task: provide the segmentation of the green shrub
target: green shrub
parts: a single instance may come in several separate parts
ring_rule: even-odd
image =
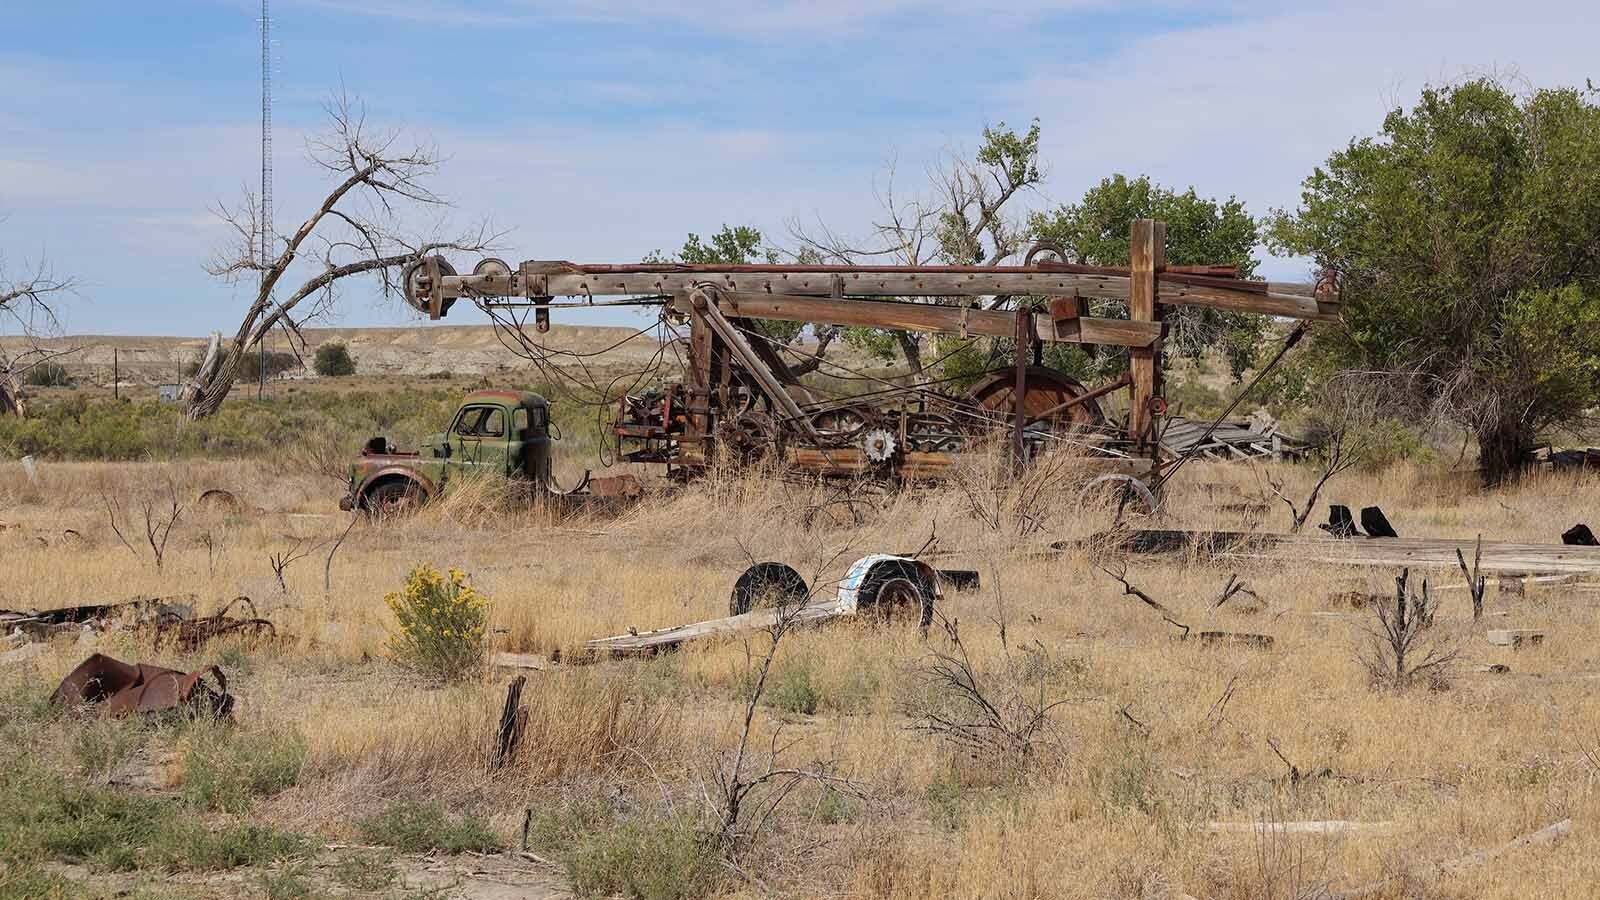
[[[381,891],[393,885],[400,876],[394,865],[392,853],[368,851],[353,853],[340,859],[332,869],[333,878],[341,885],[354,891],[371,892]]]
[[[504,843],[482,820],[468,816],[458,818],[449,816],[440,804],[401,801],[392,804],[379,814],[359,822],[358,826],[365,839],[371,843],[387,845],[403,852],[417,852],[435,850],[451,853],[460,853],[465,851],[490,852],[502,849]]]
[[[276,872],[262,874],[260,881],[262,889],[268,900],[309,900],[315,895],[313,885],[307,880],[308,870],[303,864],[286,868]]]
[[[34,387],[72,387],[76,385],[76,380],[71,377],[63,365],[52,362],[42,362],[28,369],[25,378],[26,385]]]
[[[814,715],[821,701],[821,694],[815,682],[812,663],[809,659],[790,657],[775,664],[770,673],[763,700],[767,704],[781,710],[800,715]]]
[[[609,830],[590,834],[581,841],[567,859],[567,869],[575,893],[582,897],[622,896],[639,900],[687,900],[712,893],[719,868],[713,839],[682,822],[670,819],[641,819],[627,822]]]
[[[313,845],[307,838],[262,825],[246,824],[207,825],[190,817],[185,817],[156,835],[146,852],[146,863],[163,869],[197,871],[219,870],[305,857]]]
[[[317,375],[327,377],[340,377],[353,375],[356,370],[355,362],[349,352],[347,345],[341,342],[328,342],[319,346],[314,354],[313,368]]]
[[[197,870],[229,868],[304,856],[311,845],[302,837],[263,826],[200,821],[177,802],[75,784],[35,766],[24,764],[0,769],[0,856],[13,866],[55,861],[83,863],[99,871],[124,871],[136,869]]]
[[[72,733],[72,751],[75,759],[86,775],[95,778],[106,778],[143,743],[147,730],[142,720],[127,718],[98,718],[85,723]]]
[[[390,635],[389,648],[398,662],[419,672],[448,680],[463,677],[481,666],[485,651],[485,635],[488,617],[488,600],[468,584],[464,573],[457,569],[449,569],[448,578],[430,566],[420,566],[410,572],[402,590],[385,595],[385,602],[397,619],[396,630]]]
[[[82,895],[81,888],[59,875],[46,871],[35,865],[23,865],[11,864],[0,866],[0,900],[68,900]]]
[[[197,725],[192,731],[185,759],[184,797],[190,804],[204,809],[235,813],[246,812],[254,798],[273,795],[291,787],[297,781],[305,753],[305,745],[298,735],[273,731],[261,732],[241,731],[232,727]]]

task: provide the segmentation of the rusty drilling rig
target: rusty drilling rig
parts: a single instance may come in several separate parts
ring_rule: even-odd
[[[472,300],[522,347],[536,348],[553,311],[622,306],[659,306],[664,321],[688,328],[674,343],[683,348],[681,380],[617,398],[611,427],[625,461],[663,464],[676,475],[705,468],[719,449],[744,460],[771,456],[797,469],[828,475],[935,478],[951,469],[955,454],[981,441],[1007,440],[1019,463],[1048,445],[1073,447],[1087,472],[1149,477],[1164,466],[1157,441],[1165,409],[1160,362],[1165,307],[1196,306],[1308,321],[1337,321],[1339,305],[1331,287],[1241,280],[1231,266],[1166,266],[1164,223],[1146,219],[1133,222],[1129,267],[1085,266],[1044,258],[1053,248],[1035,247],[1018,266],[595,264],[532,260],[513,266],[487,258],[462,275],[438,255],[420,259],[402,273],[407,302],[437,321],[460,299]],[[783,356],[797,353],[757,326],[762,320],[1014,339],[1014,365],[989,373],[963,393],[886,379],[850,396],[823,396],[803,383]],[[1037,363],[1038,349],[1051,342],[1126,347],[1129,366],[1120,377],[1089,387]],[[1098,399],[1127,390],[1126,420],[1109,421]],[[1092,316],[1088,300],[1123,300],[1127,318]]]

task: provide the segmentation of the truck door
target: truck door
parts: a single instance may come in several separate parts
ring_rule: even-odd
[[[479,474],[505,477],[509,437],[508,417],[502,405],[475,404],[463,407],[446,438],[451,448],[446,463],[449,476],[465,477]]]
[[[544,484],[549,474],[549,443],[547,409],[542,406],[519,406],[514,413],[513,446],[515,454],[509,465],[522,477],[539,484]]]

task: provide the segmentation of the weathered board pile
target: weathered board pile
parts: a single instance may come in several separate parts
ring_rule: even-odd
[[[1577,449],[1548,449],[1540,461],[1557,470],[1574,469],[1591,469],[1600,470],[1600,448],[1590,448]]]
[[[1263,459],[1296,461],[1304,458],[1313,449],[1309,443],[1280,431],[1275,419],[1263,412],[1259,412],[1245,419],[1220,421],[1208,434],[1212,421],[1173,417],[1168,417],[1160,438],[1161,448],[1172,459],[1191,453],[1201,458],[1216,461]]]

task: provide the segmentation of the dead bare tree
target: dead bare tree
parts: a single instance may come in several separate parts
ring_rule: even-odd
[[[1183,638],[1187,638],[1191,630],[1189,626],[1176,619],[1172,611],[1139,588],[1131,584],[1126,578],[1126,568],[1124,564],[1115,571],[1100,565],[1101,571],[1113,578],[1122,585],[1125,595],[1135,597],[1156,611],[1169,624],[1181,630]]]
[[[40,344],[40,337],[58,329],[57,301],[75,290],[73,278],[56,276],[46,260],[28,268],[28,274],[16,279],[6,277],[4,256],[0,256],[0,335],[12,329],[22,338],[20,346],[9,351],[0,344],[0,415],[23,415],[26,411],[22,385],[29,370],[76,349],[53,350]]]
[[[720,754],[710,778],[713,794],[705,797],[717,820],[717,834],[723,852],[731,857],[753,845],[768,822],[795,790],[808,783],[862,799],[866,796],[862,787],[846,777],[831,772],[829,763],[819,761],[805,768],[782,765],[779,761],[794,743],[780,744],[781,726],[772,730],[765,753],[752,747],[755,716],[762,699],[779,645],[798,623],[816,587],[804,597],[789,596],[774,590],[770,624],[762,630],[769,638],[765,652],[755,666],[753,686],[745,705],[739,738],[733,752]]]
[[[321,548],[322,542],[315,543],[302,539],[297,539],[290,546],[283,550],[269,554],[269,563],[277,581],[280,593],[284,594],[288,593],[285,574],[287,569],[295,562],[309,556]]]
[[[965,751],[1000,761],[1020,762],[1034,754],[1040,745],[1056,743],[1048,740],[1052,711],[1074,700],[1049,697],[1046,675],[1050,668],[1046,661],[1019,668],[1036,673],[1032,680],[1007,672],[995,677],[983,674],[974,664],[959,631],[959,621],[934,611],[949,649],[931,649],[921,673],[932,689],[931,698],[912,704],[913,730],[936,736]],[[1045,647],[1037,643],[1021,652],[1045,655]]]
[[[1466,579],[1472,605],[1474,623],[1481,620],[1486,589],[1486,578],[1480,574],[1481,550],[1481,533],[1477,539],[1475,553],[1472,566],[1469,571],[1462,550],[1457,548],[1456,553],[1460,570]]]
[[[1291,524],[1290,533],[1298,533],[1315,510],[1321,492],[1330,480],[1359,463],[1359,456],[1351,451],[1347,442],[1348,426],[1342,424],[1330,432],[1321,453],[1322,468],[1316,481],[1302,504],[1297,504],[1285,493],[1283,481],[1268,472],[1265,477],[1271,491],[1288,507],[1291,514]]]
[[[1218,598],[1213,604],[1213,608],[1220,608],[1235,596],[1247,596],[1258,603],[1262,602],[1260,596],[1248,587],[1245,582],[1239,579],[1237,573],[1231,573]]]
[[[1401,689],[1422,681],[1439,690],[1447,686],[1449,669],[1459,654],[1454,646],[1443,646],[1425,639],[1425,634],[1433,624],[1435,605],[1428,593],[1426,580],[1420,596],[1410,594],[1407,589],[1409,570],[1403,570],[1396,578],[1395,598],[1392,606],[1386,603],[1373,603],[1377,625],[1368,629],[1368,645],[1359,655],[1375,684],[1394,689]]]
[[[400,220],[401,207],[441,208],[447,203],[425,185],[440,163],[436,151],[421,145],[403,146],[397,133],[376,131],[368,127],[362,106],[343,94],[327,106],[331,131],[308,143],[310,159],[338,181],[307,219],[290,235],[263,235],[260,199],[247,194],[241,206],[216,210],[233,234],[233,243],[214,258],[207,270],[228,282],[256,279],[255,294],[231,342],[231,351],[207,358],[187,398],[189,418],[197,419],[214,414],[228,394],[246,354],[275,328],[283,329],[297,355],[306,347],[299,330],[306,322],[328,314],[336,300],[338,287],[349,277],[375,275],[385,297],[399,292],[399,270],[406,264],[442,250],[488,251],[497,235],[482,227],[446,240],[408,237]],[[302,257],[312,262],[316,271],[281,299],[275,296],[280,281]]]
[[[951,150],[928,173],[928,193],[908,200],[896,191],[896,165],[891,161],[883,190],[874,190],[881,214],[868,226],[868,237],[856,241],[822,223],[813,228],[791,219],[787,228],[804,253],[828,262],[855,263],[888,260],[905,265],[926,265],[941,261],[961,265],[994,265],[1023,251],[1028,232],[1023,220],[1009,214],[1008,206],[1016,197],[1036,188],[1045,179],[1038,160],[1039,125],[1036,120],[1023,136],[1001,123],[984,129],[984,142],[974,155]],[[916,335],[905,331],[890,332],[914,376],[923,374],[922,348]],[[990,309],[1002,305],[1011,298],[991,299]]]
[[[142,517],[143,536],[149,549],[154,566],[159,571],[163,568],[165,554],[171,533],[182,517],[184,507],[177,498],[176,489],[169,485],[165,499],[153,494],[142,495],[135,502]],[[125,528],[130,532],[136,523],[131,520],[120,501],[107,494],[102,494],[102,500],[107,512],[109,524],[118,540],[138,559],[144,555],[127,536]]]

